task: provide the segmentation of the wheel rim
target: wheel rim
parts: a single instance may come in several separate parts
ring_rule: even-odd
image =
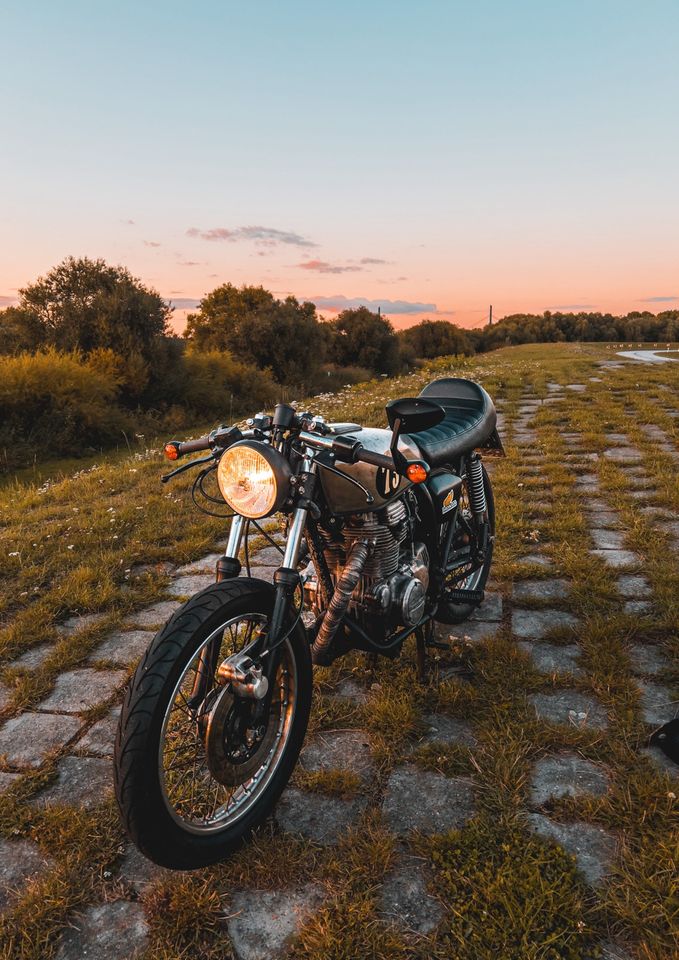
[[[242,782],[232,785],[221,783],[211,775],[202,726],[199,722],[200,711],[191,708],[188,702],[192,693],[199,659],[213,641],[220,643],[218,663],[251,642],[255,627],[261,627],[269,618],[259,613],[248,613],[225,621],[201,645],[182,672],[174,688],[164,715],[158,751],[158,769],[161,791],[167,809],[172,817],[183,829],[196,834],[204,834],[224,830],[246,815],[263,793],[277,769],[290,736],[294,716],[297,687],[297,668],[290,641],[285,640],[274,684],[266,733],[259,742],[263,743],[261,762],[253,774]],[[211,676],[204,704],[224,690]],[[236,710],[247,709],[257,701],[237,701]]]
[[[485,564],[473,571],[468,576],[461,579],[456,579],[452,587],[457,590],[476,590],[482,579],[485,567]],[[459,498],[459,511],[468,519],[472,519],[472,513],[467,484],[466,479],[462,486]],[[471,567],[471,563],[467,566]]]

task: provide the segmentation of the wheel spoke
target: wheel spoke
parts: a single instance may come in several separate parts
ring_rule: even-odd
[[[203,706],[193,709],[189,705],[202,652],[212,641],[220,644],[219,661],[251,644],[256,631],[261,630],[267,619],[263,614],[250,614],[230,620],[213,633],[192,658],[177,683],[165,716],[159,753],[159,772],[165,801],[172,816],[193,832],[222,829],[252,805],[268,782],[282,754],[291,728],[296,692],[296,666],[289,641],[285,643],[279,669],[274,684],[272,701],[263,741],[259,738],[250,747],[243,741],[229,739],[240,729],[250,728],[249,705],[236,699],[228,689],[217,685],[214,677],[210,678]],[[233,710],[247,711],[232,722]],[[238,754],[239,764],[230,764],[229,757]]]

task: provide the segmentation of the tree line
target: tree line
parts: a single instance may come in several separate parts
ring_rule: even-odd
[[[336,389],[345,384],[409,370],[419,359],[468,355],[514,344],[578,340],[617,341],[621,340],[672,341],[679,335],[679,311],[635,312],[623,317],[594,313],[551,313],[511,316],[483,329],[465,330],[444,320],[426,320],[398,332],[387,318],[362,307],[344,310],[328,321],[318,314],[315,305],[289,296],[280,300],[262,286],[220,285],[204,297],[189,318],[182,338],[173,333],[170,324],[172,310],[165,300],[122,267],[95,260],[70,257],[20,292],[17,304],[0,311],[0,469],[52,456],[80,453],[125,440],[139,431],[173,430],[217,417],[227,420],[276,401]]]

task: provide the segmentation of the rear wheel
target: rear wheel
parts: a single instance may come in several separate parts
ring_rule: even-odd
[[[444,591],[436,613],[435,619],[439,622],[447,624],[460,623],[468,619],[477,607],[477,603],[454,603],[446,600],[446,592],[452,590],[484,590],[488,579],[492,562],[495,531],[495,512],[492,486],[485,467],[483,467],[483,478],[489,526],[489,540],[482,565],[475,570],[469,564],[469,573],[465,576],[460,577],[460,573],[464,574],[464,570],[455,572],[454,579],[452,575],[444,585]],[[459,507],[455,520],[449,522],[455,522],[459,529],[455,532],[453,542],[463,547],[462,540],[467,536],[462,519],[474,530],[475,524],[469,497],[468,478],[465,476],[459,499]],[[448,524],[444,524],[441,529],[441,540],[445,540],[448,530]]]
[[[251,643],[259,631],[266,630],[273,608],[273,587],[260,581],[241,578],[213,585],[192,598],[157,635],[136,672],[125,699],[115,747],[116,794],[126,830],[141,852],[156,863],[176,869],[198,868],[226,858],[270,814],[292,772],[304,739],[311,704],[311,662],[304,630],[298,625],[282,644],[270,698],[259,700],[235,696],[230,686],[217,683],[214,670],[226,658]]]

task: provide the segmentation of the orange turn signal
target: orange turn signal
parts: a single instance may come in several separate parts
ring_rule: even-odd
[[[164,450],[164,454],[167,459],[173,461],[178,459],[178,448],[176,444],[172,442],[170,442],[165,445]]]
[[[421,463],[410,463],[406,470],[406,475],[409,480],[414,483],[422,483],[427,479],[428,473],[427,469]]]

